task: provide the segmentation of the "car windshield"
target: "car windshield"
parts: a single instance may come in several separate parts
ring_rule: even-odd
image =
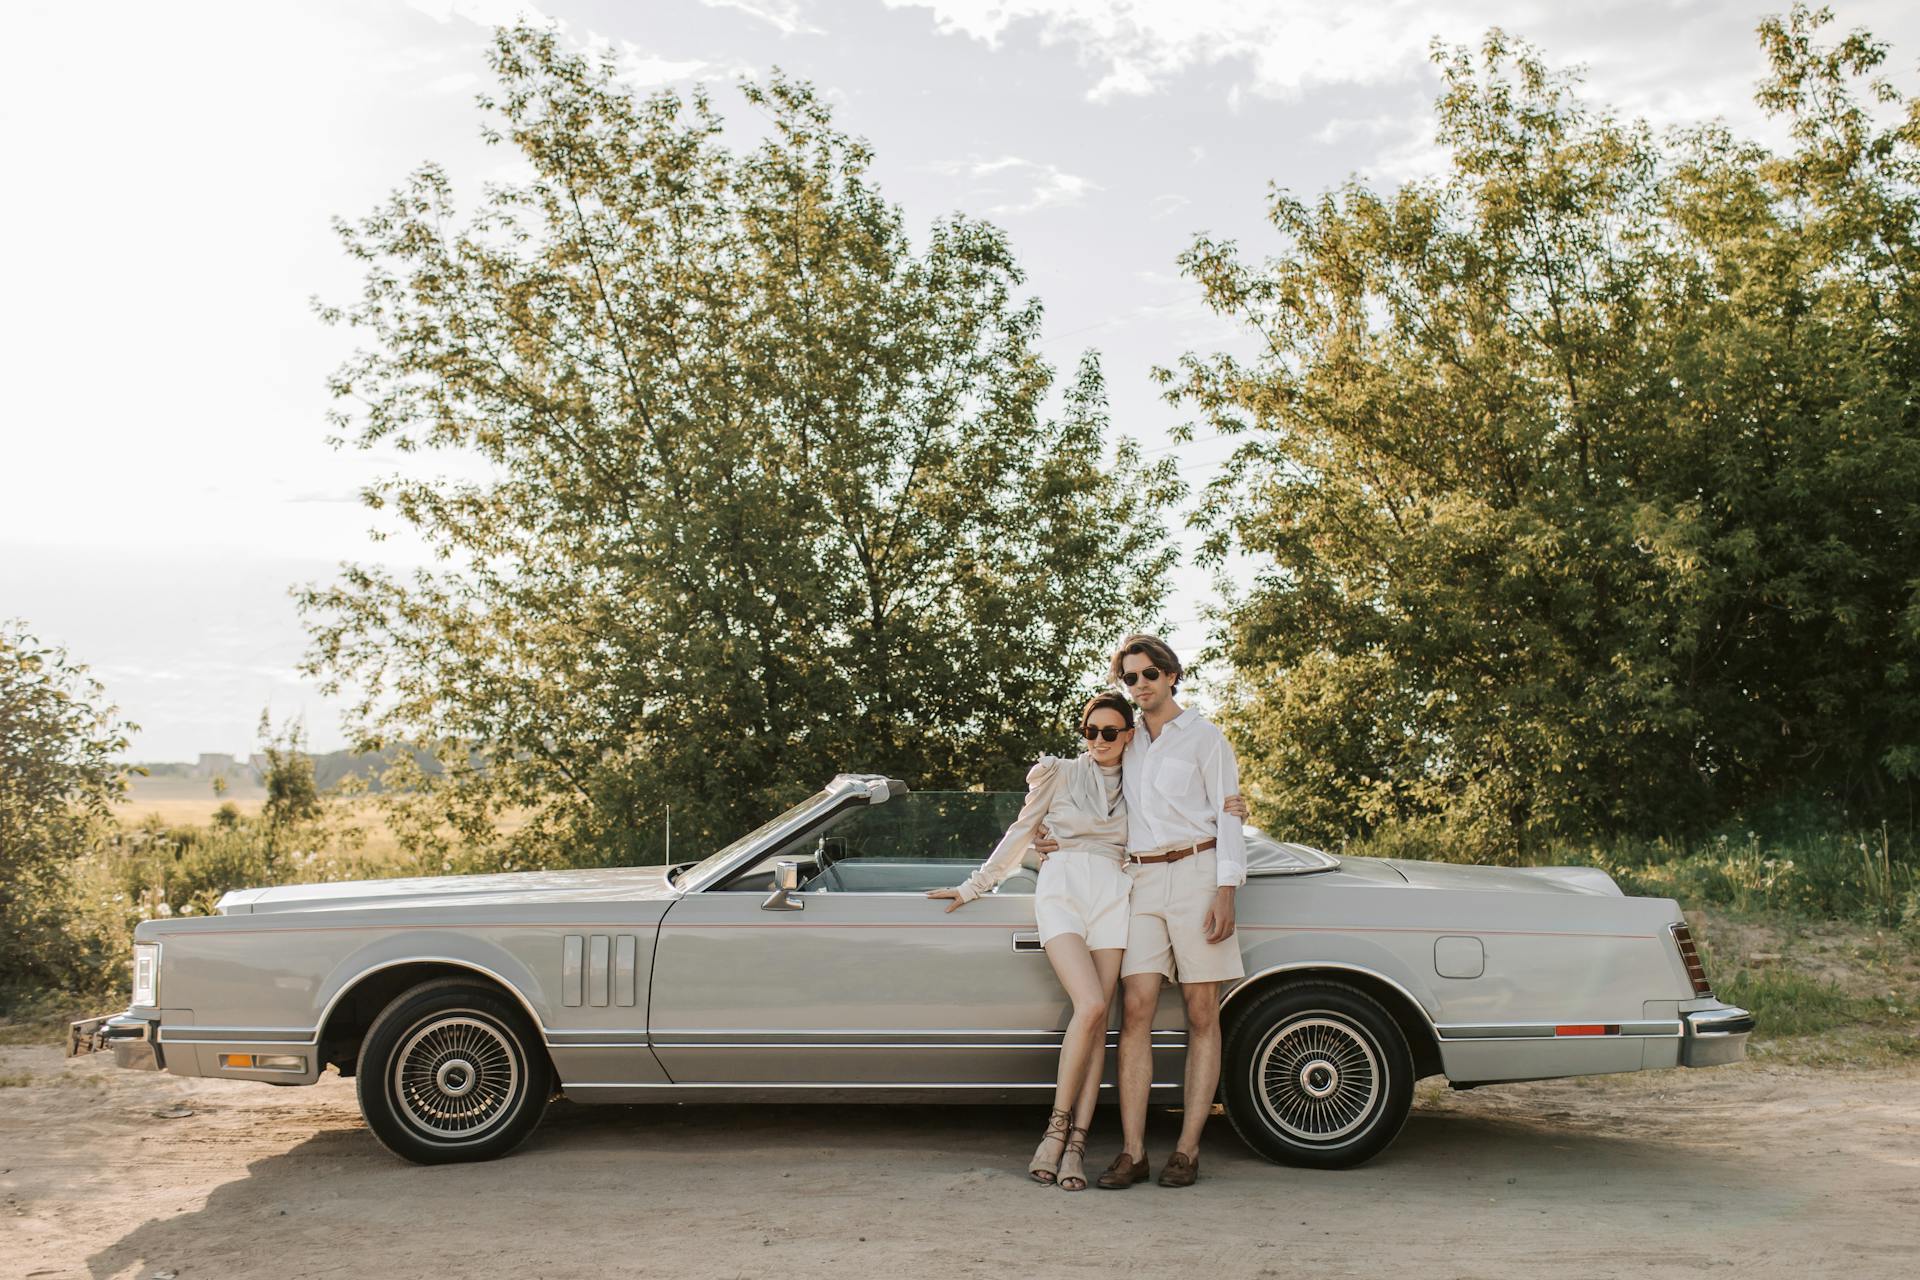
[[[1340,866],[1338,858],[1311,847],[1295,843],[1279,841],[1257,828],[1247,827],[1244,831],[1248,875],[1252,876],[1275,875],[1296,875],[1335,870]]]
[[[986,857],[1018,814],[1025,792],[912,792],[875,805],[856,804],[774,846],[727,881],[727,888],[757,888],[779,860],[801,861],[809,889],[857,889],[867,891],[918,891],[952,884]]]
[[[808,812],[822,807],[830,800],[832,793],[823,789],[750,831],[699,862],[687,867],[671,879],[675,885],[697,883],[749,846],[763,839],[787,822],[802,820]]]

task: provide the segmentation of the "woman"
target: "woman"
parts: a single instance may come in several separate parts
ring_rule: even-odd
[[[1093,696],[1084,706],[1080,725],[1087,749],[1072,761],[1043,755],[1027,775],[1029,791],[1018,817],[983,864],[958,887],[930,891],[929,898],[950,899],[949,913],[991,891],[1020,866],[1041,823],[1060,845],[1042,864],[1033,898],[1041,941],[1057,977],[1073,1001],[1073,1013],[1063,1040],[1052,1112],[1028,1171],[1035,1182],[1083,1191],[1085,1143],[1103,1072],[1108,1015],[1127,939],[1131,882],[1124,870],[1128,823],[1120,786],[1121,761],[1134,732],[1134,709],[1116,692]],[[1237,795],[1226,803],[1232,811],[1244,815]]]

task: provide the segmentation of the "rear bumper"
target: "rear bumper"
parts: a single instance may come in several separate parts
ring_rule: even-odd
[[[1756,1020],[1747,1010],[1717,1003],[1713,1006],[1681,1014],[1684,1031],[1681,1052],[1681,1065],[1687,1067],[1704,1067],[1730,1064],[1744,1060],[1746,1055],[1746,1042],[1756,1025]]]
[[[143,1070],[162,1070],[164,1062],[158,1038],[159,1020],[134,1016],[131,1012],[70,1023],[66,1056],[71,1057],[111,1050],[116,1067]]]

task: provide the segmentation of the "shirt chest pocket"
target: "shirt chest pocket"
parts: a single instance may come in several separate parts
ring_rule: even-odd
[[[1184,760],[1173,758],[1157,762],[1154,767],[1153,778],[1154,789],[1171,801],[1198,801],[1201,797],[1201,787],[1198,768],[1194,764]]]

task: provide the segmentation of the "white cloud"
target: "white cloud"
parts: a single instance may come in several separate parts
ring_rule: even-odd
[[[992,216],[1022,215],[1047,208],[1077,203],[1088,194],[1103,189],[1085,177],[1066,172],[1051,163],[1031,161],[1017,156],[1003,156],[995,159],[941,162],[930,167],[936,172],[964,176],[976,180],[1001,178],[1031,180],[1024,191],[1017,195],[1009,191],[1007,181],[984,183],[984,198],[998,200],[985,209]]]
[[[1339,7],[1312,0],[1140,0],[1124,5],[1108,0],[885,0],[889,7],[929,9],[940,32],[969,37],[995,47],[1012,27],[1032,23],[1042,42],[1075,44],[1095,79],[1086,95],[1095,102],[1152,93],[1186,70],[1243,61],[1249,69],[1247,88],[1269,96],[1290,96],[1313,84],[1374,83],[1400,78],[1424,60],[1430,36],[1469,40],[1497,21],[1523,28],[1551,10],[1540,0],[1459,0],[1445,7],[1426,0],[1382,0]]]
[[[701,60],[676,61],[647,53],[630,42],[621,40],[616,61],[616,76],[635,88],[652,88],[683,80],[726,78],[738,73],[737,69],[724,67]]]
[[[541,26],[552,25],[554,21],[530,0],[406,0],[409,7],[445,25],[456,17],[483,27],[510,26],[522,21]]]
[[[428,93],[455,93],[472,88],[482,83],[480,75],[471,71],[457,71],[440,77],[430,82],[427,86]]]
[[[568,22],[552,17],[527,0],[407,0],[409,7],[445,24],[457,18],[487,29],[521,23],[555,29],[589,53],[614,55],[617,77],[636,89],[647,89],[686,80],[732,78],[751,70],[739,64],[720,64],[700,59],[676,60],[660,56],[625,38],[616,40],[588,31],[584,38],[573,33]],[[775,3],[767,7],[778,10],[795,9],[794,5]],[[743,2],[734,5],[766,17]]]
[[[1785,10],[1785,1],[1760,7],[1743,0],[1632,0],[1628,3],[1568,5],[1541,0],[1367,0],[1341,5],[1318,0],[884,0],[888,7],[929,12],[935,31],[999,47],[1011,34],[1073,49],[1088,75],[1086,98],[1101,103],[1168,90],[1179,76],[1203,73],[1219,78],[1230,106],[1238,110],[1244,92],[1282,100],[1334,86],[1377,86],[1414,81],[1430,86],[1429,42],[1473,45],[1495,25],[1540,47],[1551,65],[1588,67],[1588,97],[1661,125],[1725,116],[1737,129],[1766,136],[1768,127],[1751,96],[1765,65],[1751,33],[1763,12]],[[1862,25],[1894,46],[1888,69],[1898,81],[1911,66],[1916,11],[1911,0],[1837,0],[1835,22],[1821,36],[1829,42]]]
[[[813,24],[806,18],[803,7],[797,0],[700,0],[705,7],[735,9],[777,28],[783,35],[806,34],[820,35],[825,33],[823,29]]]
[[[1192,202],[1188,196],[1172,193],[1158,195],[1149,204],[1149,220],[1159,221],[1189,206]]]

